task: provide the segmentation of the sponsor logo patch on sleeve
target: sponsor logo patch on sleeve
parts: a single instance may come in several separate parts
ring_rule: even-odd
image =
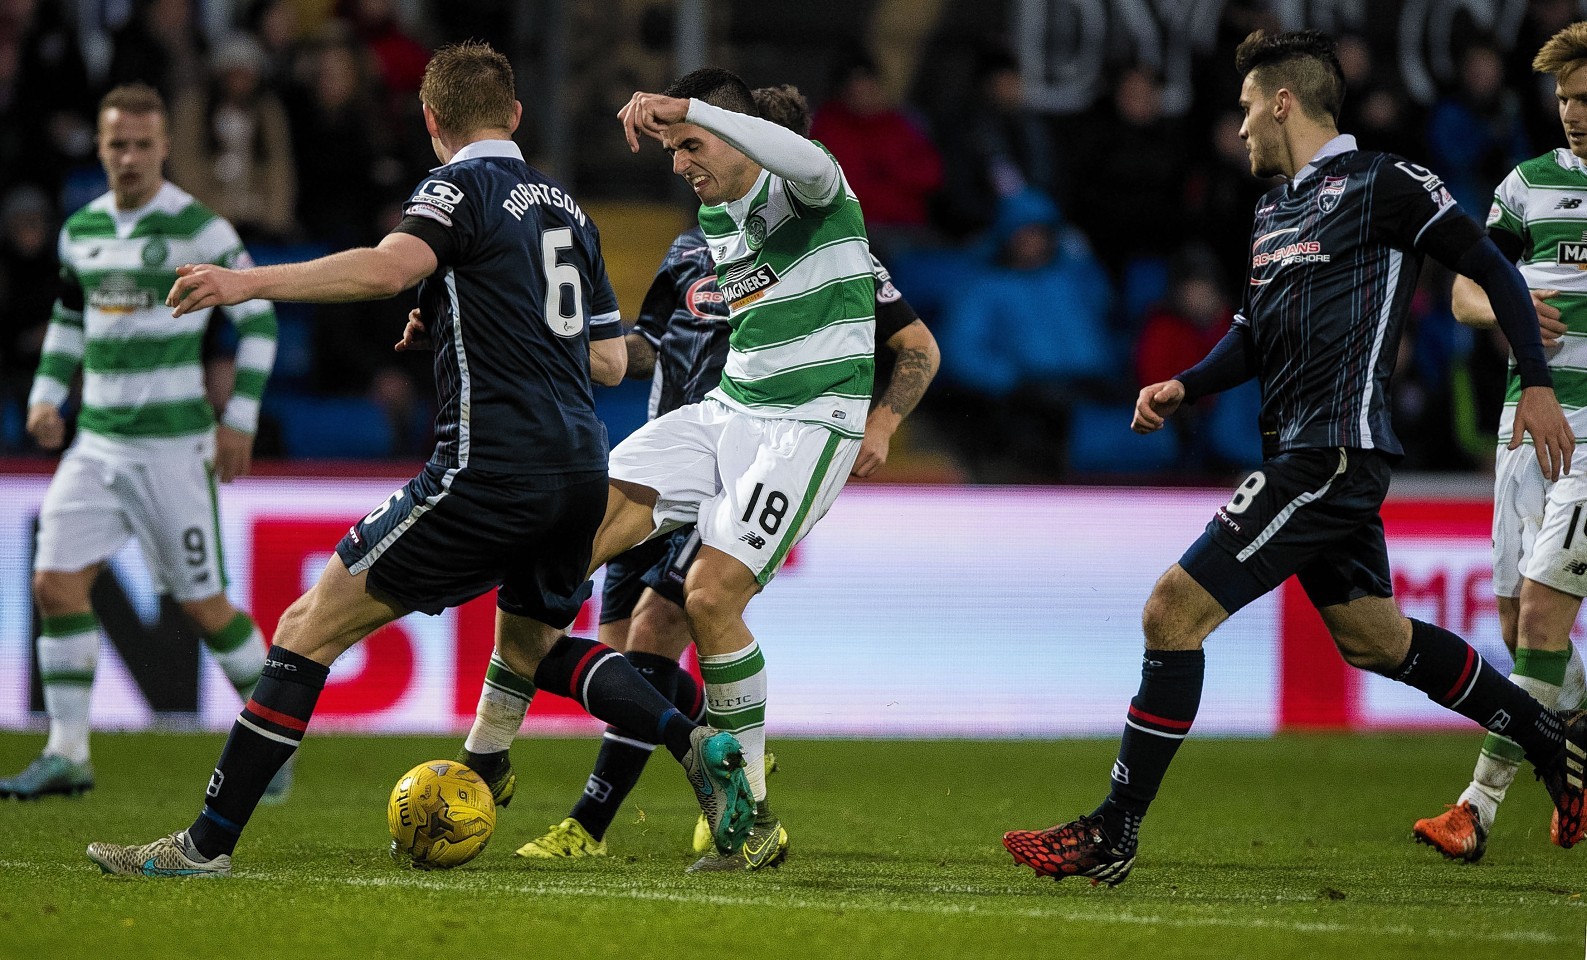
[[[449,227],[453,225],[451,217],[446,213],[427,203],[421,202],[412,202],[404,210],[404,215],[418,216],[431,219]]]

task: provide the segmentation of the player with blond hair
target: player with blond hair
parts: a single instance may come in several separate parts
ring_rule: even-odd
[[[1495,467],[1493,538],[1493,578],[1503,639],[1515,657],[1511,679],[1547,706],[1570,710],[1584,699],[1583,664],[1569,637],[1587,587],[1587,374],[1587,178],[1587,21],[1559,30],[1535,55],[1533,70],[1556,78],[1556,104],[1567,144],[1517,166],[1498,187],[1486,221],[1490,237],[1508,259],[1516,263],[1531,292],[1555,388],[1578,443],[1569,474],[1552,481],[1543,475],[1529,446],[1506,449],[1520,387],[1518,370],[1511,366]],[[1482,857],[1497,811],[1523,760],[1522,748],[1501,733],[1491,732],[1485,738],[1469,785],[1443,814],[1415,821],[1412,835],[1452,859],[1474,862]],[[1480,287],[1465,276],[1455,281],[1453,307],[1459,321],[1477,327],[1495,326],[1494,310]],[[1551,833],[1560,844],[1557,820]]]
[[[243,268],[252,263],[232,225],[162,176],[169,147],[166,106],[157,91],[145,84],[126,84],[109,91],[99,105],[96,147],[111,189],[68,218],[60,234],[61,292],[53,311],[29,401],[27,430],[44,450],[58,449],[66,439],[62,407],[80,370],[84,381],[75,439],[61,460],[41,508],[33,590],[41,624],[37,659],[51,728],[43,752],[24,771],[0,780],[0,796],[21,799],[85,792],[95,785],[89,753],[90,695],[100,647],[100,629],[90,599],[94,581],[123,543],[136,538],[153,580],[197,625],[207,649],[244,701],[259,681],[267,645],[255,621],[227,598],[216,486],[248,473],[260,403],[277,348],[274,306],[264,298],[237,302],[222,311],[239,335],[234,392],[218,417],[207,398],[202,346],[211,311],[203,308],[174,321],[161,302],[182,263],[208,263]],[[270,799],[284,797],[291,769],[286,767],[270,788]]]

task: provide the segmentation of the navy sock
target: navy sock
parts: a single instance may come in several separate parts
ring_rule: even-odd
[[[296,750],[302,740],[330,668],[281,647],[271,647],[255,690],[237,718],[207,788],[205,806],[187,833],[196,850],[206,858],[231,853],[272,777]]]
[[[1422,691],[1433,701],[1480,724],[1493,733],[1507,737],[1521,746],[1528,760],[1538,767],[1551,763],[1564,744],[1564,728],[1558,716],[1491,667],[1462,638],[1440,627],[1413,619],[1410,647],[1404,662],[1384,675]]]
[[[703,689],[693,675],[680,669],[677,675],[677,687],[672,699],[674,705],[693,721],[696,725],[705,723],[705,699]]]
[[[602,740],[600,751],[582,794],[570,813],[596,840],[602,839],[628,796],[638,783],[655,745],[627,734],[613,727],[608,727]],[[665,656],[646,652],[630,651],[624,655],[638,672],[677,707],[676,693],[681,672],[677,662]]]
[[[1202,649],[1183,651],[1147,649],[1143,659],[1141,683],[1137,694],[1131,701],[1117,759],[1112,769],[1110,795],[1093,814],[1102,817],[1103,832],[1113,846],[1119,849],[1134,849],[1141,820],[1155,796],[1178,748],[1188,734],[1199,706],[1205,673],[1205,655]]]
[[[620,730],[636,732],[636,737],[664,744],[680,762],[689,749],[689,736],[697,725],[674,706],[632,666],[624,656],[606,645],[584,638],[562,637],[543,658],[532,680],[537,688],[577,700],[591,715]]]

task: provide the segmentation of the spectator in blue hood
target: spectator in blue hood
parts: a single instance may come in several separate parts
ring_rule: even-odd
[[[1107,321],[1112,299],[1110,281],[1082,233],[1063,222],[1056,204],[1041,192],[1029,188],[1002,200],[990,236],[994,261],[970,272],[961,288],[943,304],[943,374],[959,396],[957,424],[971,458],[1012,456],[1010,476],[985,479],[1048,479],[1062,472],[1062,433],[1067,410],[1074,399],[1100,393],[1120,368],[1121,359],[1109,343]]]

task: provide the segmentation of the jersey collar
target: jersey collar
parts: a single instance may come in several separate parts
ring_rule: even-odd
[[[516,142],[509,140],[499,140],[491,139],[471,142],[457,151],[448,163],[440,167],[432,168],[432,172],[441,170],[445,167],[465,160],[489,157],[498,157],[516,159],[522,161],[524,157]]]
[[[1328,160],[1335,156],[1358,149],[1356,140],[1352,135],[1340,134],[1326,143],[1309,162],[1299,170],[1291,182],[1291,186],[1297,186]]]
[[[192,197],[169,181],[163,181],[161,186],[150,200],[140,207],[130,210],[122,210],[117,206],[113,192],[107,192],[92,202],[89,206],[103,211],[119,222],[133,224],[150,212],[157,210],[173,213],[178,212],[192,202]]]
[[[1577,157],[1567,148],[1556,148],[1555,153],[1556,162],[1562,168],[1580,173],[1587,174],[1587,163]]]

